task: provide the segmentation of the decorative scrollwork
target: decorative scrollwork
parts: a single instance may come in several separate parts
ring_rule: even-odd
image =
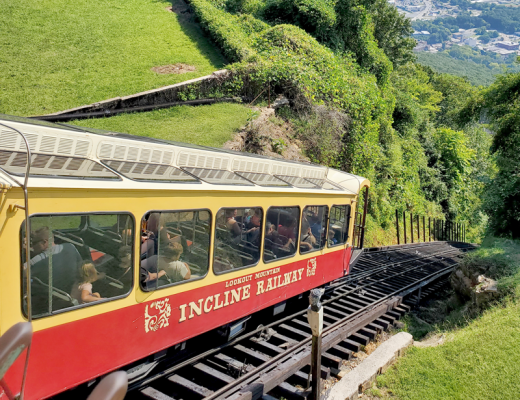
[[[161,328],[169,326],[169,318],[171,315],[171,306],[167,297],[165,300],[161,300],[153,302],[145,307],[145,332],[156,331]],[[157,310],[157,314],[150,315],[148,312],[155,308]]]

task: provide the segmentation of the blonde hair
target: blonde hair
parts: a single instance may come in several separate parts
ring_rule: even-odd
[[[86,283],[90,283],[95,281],[98,277],[98,273],[93,263],[84,263],[80,268],[80,276],[81,282]]]

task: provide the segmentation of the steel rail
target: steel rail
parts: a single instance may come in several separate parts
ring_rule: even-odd
[[[210,356],[224,349],[232,346],[250,337],[254,336],[271,327],[276,326],[305,314],[307,310],[302,310],[267,325],[247,333],[221,345],[177,364],[171,367],[159,372],[146,380],[137,382],[129,386],[129,391],[134,390],[147,385],[182,368],[186,367],[194,363]],[[394,277],[394,275],[390,275],[389,277],[381,279],[380,281],[370,282],[363,286],[358,286],[330,299],[323,301],[322,304],[326,305],[333,301],[346,296],[374,284]],[[424,257],[406,261],[409,262],[415,262],[435,256],[436,255],[429,255],[428,257]],[[437,254],[442,255],[448,252],[451,253],[456,253],[458,249],[450,249]],[[381,272],[381,270],[376,270],[368,276]],[[351,282],[345,282],[340,286],[346,286]],[[399,272],[396,276],[403,273]],[[406,263],[404,260],[402,263]]]
[[[205,400],[219,400],[224,399],[223,395],[227,394],[231,390],[236,389],[236,386],[252,378],[257,379],[261,372],[280,363],[281,360],[293,356],[309,343],[313,336],[309,335],[308,337],[286,351],[276,356],[260,365],[252,371],[249,372],[205,398]],[[360,309],[341,320],[324,329],[323,338],[332,331],[346,324],[363,313],[381,304],[385,301],[406,289],[417,286],[422,280],[426,280],[432,275],[437,275],[438,271],[390,293],[368,305]],[[390,277],[379,280],[354,289],[349,293],[351,293],[368,286],[403,274],[419,268],[424,267],[424,264],[399,273]],[[347,294],[343,294],[322,303],[324,305],[328,304],[333,301],[345,296]],[[453,268],[456,264],[446,267],[441,271],[445,271]],[[298,313],[298,316],[307,312],[305,311]]]

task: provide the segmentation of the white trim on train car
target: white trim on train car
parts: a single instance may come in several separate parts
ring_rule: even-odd
[[[357,195],[362,186],[369,186],[369,182],[362,177],[314,164],[284,160],[225,150],[157,141],[147,138],[107,132],[93,133],[80,127],[65,126],[18,117],[0,116],[0,122],[22,131],[26,137],[34,153],[65,157],[82,157],[102,164],[102,160],[108,160],[136,165],[138,163],[150,165],[150,178],[157,180],[161,177],[153,175],[165,170],[166,166],[172,167],[168,171],[175,169],[188,171],[196,169],[223,170],[234,172],[249,172],[289,177],[296,182],[307,178],[315,182],[330,182],[329,187],[340,186],[339,191],[321,188],[267,187],[256,185],[243,186],[234,184],[229,184],[229,180],[217,184],[204,182],[201,178],[196,182],[177,183],[173,182],[132,180],[122,172],[111,169],[121,178],[120,180],[86,179],[71,177],[30,176],[30,188],[74,188],[97,189],[164,190],[222,191],[331,194],[336,195],[340,193],[353,195]],[[24,150],[19,135],[15,136],[13,131],[3,128],[0,131],[0,151],[20,152]],[[142,167],[140,173],[131,175],[143,180]],[[17,179],[16,175],[8,177]]]

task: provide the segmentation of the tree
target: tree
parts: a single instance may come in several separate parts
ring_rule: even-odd
[[[489,186],[486,192],[486,209],[490,216],[490,226],[496,234],[511,236],[515,238],[520,238],[520,73],[502,75],[497,80],[485,93],[484,104],[487,110],[487,116],[495,133],[493,141],[492,151],[497,155],[498,174]]]
[[[487,34],[484,34],[478,37],[479,40],[483,42],[481,43],[487,44],[491,40],[490,36],[486,33]]]

